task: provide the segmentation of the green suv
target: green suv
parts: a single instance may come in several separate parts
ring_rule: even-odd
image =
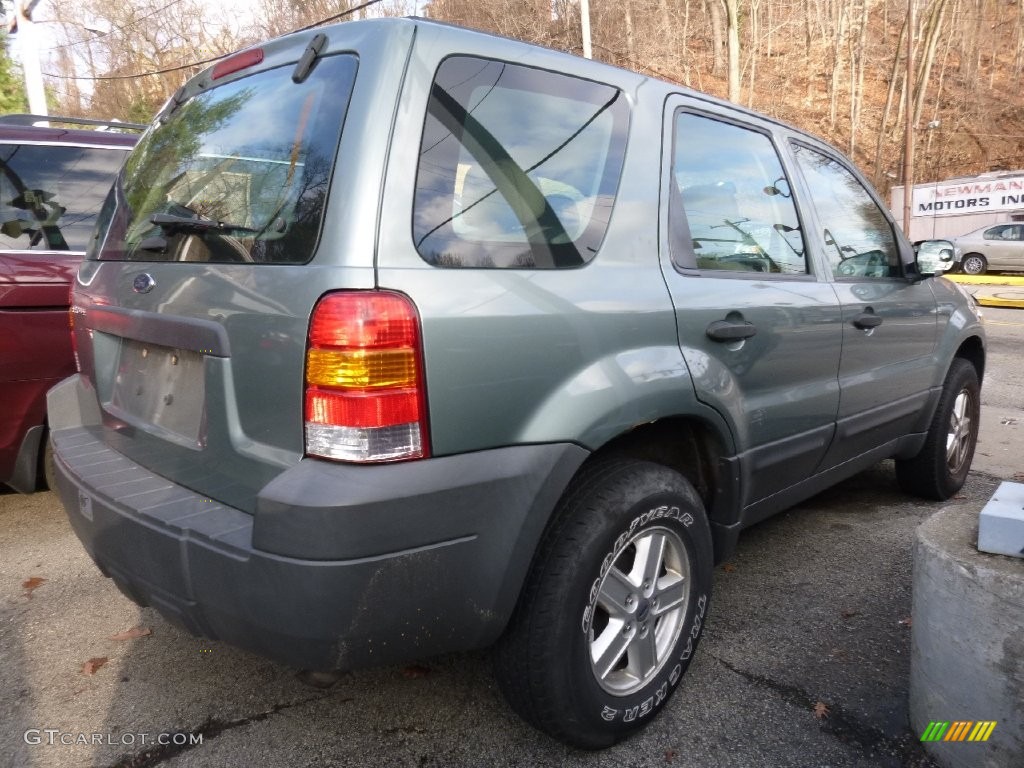
[[[512,706],[531,723],[567,743],[592,748],[610,745],[650,721],[677,688],[709,616],[713,564],[729,555],[741,530],[883,459],[895,458],[901,485],[924,498],[948,499],[966,479],[976,439],[986,340],[974,302],[930,267],[952,256],[949,243],[922,243],[920,260],[868,185],[839,152],[792,127],[681,87],[576,57],[446,25],[409,19],[356,22],[288,36],[227,58],[191,80],[167,103],[128,160],[107,200],[72,296],[80,372],[52,389],[48,401],[58,486],[71,523],[97,564],[128,596],[190,630],[307,669],[381,664],[495,644],[497,677]]]

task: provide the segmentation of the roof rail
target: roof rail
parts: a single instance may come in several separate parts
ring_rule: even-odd
[[[96,126],[98,128],[139,131],[145,130],[148,126],[143,124],[127,122],[123,122],[116,120],[102,120],[87,118],[38,115],[34,114],[9,114],[0,116],[0,124],[27,126],[32,126],[43,123],[66,125]]]

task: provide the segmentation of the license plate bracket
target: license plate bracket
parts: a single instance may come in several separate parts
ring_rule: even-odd
[[[129,423],[190,447],[201,448],[205,406],[205,355],[190,350],[176,349],[122,338],[116,376],[109,405],[111,412]]]

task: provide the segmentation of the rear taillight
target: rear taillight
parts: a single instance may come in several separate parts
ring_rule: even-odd
[[[374,462],[421,458],[428,455],[425,394],[418,313],[411,300],[401,294],[379,291],[330,293],[321,299],[313,311],[309,332],[305,382],[305,431],[306,451],[309,455],[347,461]]]

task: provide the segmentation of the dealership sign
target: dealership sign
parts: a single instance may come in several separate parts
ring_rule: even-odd
[[[1024,209],[1024,176],[1012,176],[995,179],[969,180],[958,182],[941,182],[933,185],[915,186],[913,192],[913,216],[939,216]]]

